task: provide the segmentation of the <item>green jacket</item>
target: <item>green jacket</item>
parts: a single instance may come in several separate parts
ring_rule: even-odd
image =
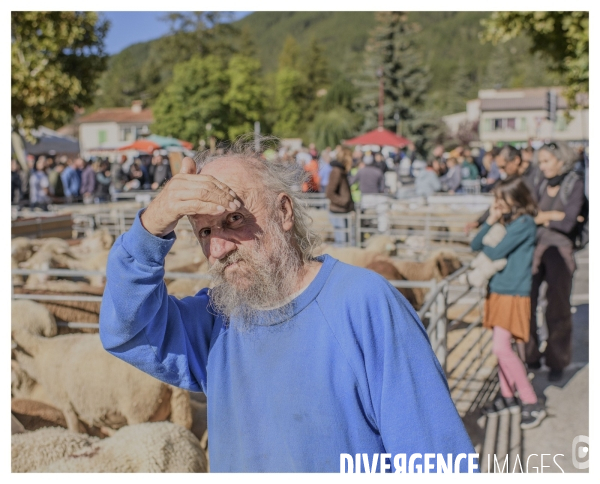
[[[536,225],[532,217],[528,215],[522,215],[514,221],[506,225],[507,233],[501,242],[494,248],[483,245],[482,240],[491,227],[487,222],[483,224],[481,229],[471,243],[472,250],[481,251],[493,260],[507,258],[507,266],[501,271],[496,273],[491,279],[489,285],[489,291],[497,294],[529,296],[531,290],[533,253],[536,239]]]

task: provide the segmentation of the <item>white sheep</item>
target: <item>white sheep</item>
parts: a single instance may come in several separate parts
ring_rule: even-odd
[[[374,261],[379,256],[389,256],[395,251],[396,247],[392,238],[386,235],[375,235],[369,239],[364,249],[356,247],[334,247],[327,244],[323,244],[315,255],[319,255],[319,253],[327,254],[340,261],[348,264],[360,267],[366,267]]]
[[[103,439],[75,433],[58,427],[43,428],[35,431],[11,435],[11,472],[138,472],[207,472],[207,463],[206,456],[197,438],[189,431],[180,426],[165,422],[139,424],[122,428],[109,438]]]
[[[44,306],[28,300],[18,300],[12,302],[12,335],[19,348],[13,351],[21,369],[42,386],[54,406],[63,412],[69,429],[77,432],[79,419],[89,426],[115,428],[125,424],[133,424],[164,419],[171,413],[171,420],[189,429],[192,425],[192,419],[189,392],[163,383],[120,360],[105,351],[97,334],[71,334],[49,337],[56,333],[56,325],[52,316]]]

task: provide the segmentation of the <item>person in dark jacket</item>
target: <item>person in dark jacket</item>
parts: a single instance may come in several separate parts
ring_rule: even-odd
[[[94,195],[96,187],[96,173],[93,167],[91,162],[85,163],[85,167],[82,171],[81,176],[81,181],[80,192],[83,198],[83,204],[89,204],[93,203]]]
[[[335,155],[335,159],[330,162],[331,170],[328,183],[326,189],[326,195],[330,202],[330,220],[335,230],[334,231],[335,246],[343,246],[349,243],[351,244],[353,239],[353,232],[350,230],[349,217],[340,215],[351,213],[354,209],[354,203],[352,199],[349,181],[348,180],[348,173],[352,165],[352,154],[350,150],[345,148],[339,148]]]
[[[504,179],[508,179],[517,177],[521,177],[532,195],[534,200],[537,200],[536,191],[543,177],[537,165],[533,163],[531,157],[527,156],[523,156],[521,150],[509,145],[505,145],[499,152],[495,158],[495,161]],[[465,230],[467,233],[472,229],[480,227],[489,216],[489,208],[481,215],[477,221],[471,222],[466,225]]]
[[[383,172],[374,166],[374,159],[372,155],[367,154],[363,159],[362,167],[360,164],[356,174],[350,177],[349,182],[351,185],[358,181],[361,194],[361,210],[366,210],[375,209],[377,216],[377,224],[378,230],[381,234],[386,231],[388,226],[388,222],[389,198],[384,195],[385,187],[385,181]]]
[[[13,158],[11,161],[11,204],[18,204],[22,197],[21,183],[20,170],[20,166],[17,160]]]
[[[110,163],[106,160],[102,160],[99,165],[98,171],[96,174],[96,187],[94,200],[97,203],[105,202],[109,200],[110,196],[111,174]]]
[[[149,168],[150,175],[152,179],[151,189],[156,190],[172,177],[172,174],[170,166],[169,159],[157,150],[154,153],[151,166]]]
[[[533,275],[531,294],[531,337],[526,348],[528,366],[534,370],[541,366],[540,357],[545,354],[545,363],[550,368],[549,381],[560,381],[564,368],[571,362],[572,336],[572,320],[570,298],[573,274],[576,268],[574,254],[575,233],[578,219],[584,203],[584,182],[575,172],[571,171],[574,155],[566,144],[550,143],[540,147],[538,158],[539,169],[543,174],[544,178],[537,191],[539,211],[535,219],[537,226],[537,243],[534,254],[532,271]],[[536,309],[540,286],[544,280],[548,284],[546,296],[547,304],[545,316],[548,329],[548,339],[544,353],[540,352],[538,335],[536,329]]]

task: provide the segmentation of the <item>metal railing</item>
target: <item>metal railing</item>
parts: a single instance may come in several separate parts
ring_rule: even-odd
[[[481,395],[489,385],[490,379],[494,377],[495,361],[492,355],[492,334],[482,326],[483,304],[485,297],[485,290],[459,284],[457,279],[469,269],[468,265],[463,267],[443,280],[429,294],[419,313],[420,318],[426,325],[432,347],[446,375],[452,397],[460,413],[464,414],[473,406],[474,402],[481,402]],[[451,312],[455,313],[450,317]]]
[[[494,366],[485,366],[491,354],[491,334],[481,327],[481,311],[473,321],[465,322],[466,317],[480,306],[485,295],[479,290],[457,284],[457,278],[469,268],[464,266],[440,282],[435,280],[423,281],[391,280],[391,284],[398,289],[428,289],[424,304],[418,312],[418,316],[424,324],[434,352],[447,376],[451,393],[456,404],[464,400],[470,406],[474,398],[472,394],[487,381],[487,376],[481,371],[487,368],[491,374]],[[89,302],[100,303],[103,297],[99,295],[71,294],[67,293],[55,294],[16,293],[13,289],[12,299],[26,299],[49,303],[62,302]],[[12,269],[12,276],[28,276],[36,274],[71,279],[105,276],[105,271],[99,271],[60,269]],[[210,279],[209,274],[201,273],[165,272],[164,279]],[[75,321],[61,321],[58,325],[76,329],[98,329],[98,323]],[[462,304],[460,313],[449,319],[449,309]]]

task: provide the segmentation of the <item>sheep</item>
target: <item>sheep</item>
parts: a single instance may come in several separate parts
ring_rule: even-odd
[[[100,250],[92,255],[80,259],[72,257],[71,255],[57,255],[53,258],[61,264],[70,269],[74,270],[97,271],[105,271],[110,250]],[[87,276],[86,278],[90,283],[92,285],[98,287],[104,287],[105,283],[105,275],[98,275],[96,276]]]
[[[191,432],[179,426],[166,422],[145,423],[122,428],[109,438],[101,439],[71,432],[65,429],[54,427],[13,435],[11,439],[11,472],[207,472],[207,460],[198,440]]]
[[[52,401],[43,388],[24,371],[16,360],[11,359],[11,393],[12,397],[24,399],[29,399],[52,405]]]
[[[18,237],[11,240],[11,257],[15,259],[17,263],[24,262],[32,256],[34,251],[32,241],[25,237]]]
[[[428,281],[434,279],[438,282],[457,270],[463,265],[454,252],[450,251],[436,251],[424,262],[419,262],[408,260],[402,260],[391,258],[387,258],[380,256],[376,257],[373,261],[378,261],[383,260],[391,262],[405,280],[414,281]],[[410,289],[416,300],[413,306],[417,310],[421,308],[425,301],[428,289],[420,288]]]
[[[410,260],[404,260],[390,259],[398,270],[407,280],[416,281],[424,281],[434,279],[440,281],[460,268],[462,264],[460,260],[454,252],[441,250],[434,252],[425,262],[417,262]]]
[[[42,301],[42,304],[59,320],[70,322],[98,323],[99,319],[100,302],[88,301],[73,301],[66,298],[64,300],[48,301]],[[15,288],[13,293],[18,294],[26,293],[34,296],[38,294],[43,295],[90,295],[101,296],[104,289],[86,285],[84,283],[61,280],[52,280],[43,285],[37,283],[31,288]],[[44,286],[49,286],[51,290],[39,289]],[[71,289],[79,289],[75,293]],[[60,328],[59,333],[65,329]],[[90,331],[86,329],[85,332]]]
[[[21,286],[25,283],[24,282],[23,276],[19,275],[13,275],[12,278],[12,285],[15,286]],[[18,261],[15,257],[11,256],[11,271],[19,268]]]
[[[385,235],[377,235],[370,238],[365,248],[363,249],[355,247],[335,247],[323,244],[320,249],[320,253],[327,254],[345,263],[361,267],[366,267],[379,256],[384,255],[389,256],[396,248],[392,238]]]
[[[372,262],[365,268],[372,270],[386,278],[388,280],[406,280],[400,273],[398,270],[389,259],[387,260],[382,258]],[[402,294],[415,309],[418,304],[418,302],[413,289],[409,288],[399,288],[398,291]]]
[[[48,337],[56,334],[56,325],[49,329],[47,325],[55,320],[44,306],[28,300],[18,300],[12,302],[12,328],[13,338],[18,345],[15,356],[22,370],[43,387],[52,403],[63,412],[69,430],[78,431],[78,420],[82,421],[89,426],[112,429],[121,425],[126,421],[128,425],[163,419],[169,414],[166,401],[169,400],[171,420],[189,429],[192,425],[192,421],[189,392],[169,386],[114,357],[105,351],[97,334],[72,334]],[[93,371],[88,370],[93,361]],[[122,418],[115,418],[118,413]]]
[[[27,431],[24,427],[15,416],[11,414],[11,435],[17,434],[20,433],[24,433]]]
[[[71,247],[71,252],[75,258],[82,259],[96,253],[108,250],[112,247],[114,240],[114,236],[110,234],[107,230],[102,229],[94,231],[91,235],[82,238],[78,244]]]
[[[11,399],[11,412],[16,419],[22,424],[25,429],[30,431],[45,427],[60,427],[67,428],[66,421],[62,412],[55,408],[42,402],[38,402],[34,400],[22,399]]]

